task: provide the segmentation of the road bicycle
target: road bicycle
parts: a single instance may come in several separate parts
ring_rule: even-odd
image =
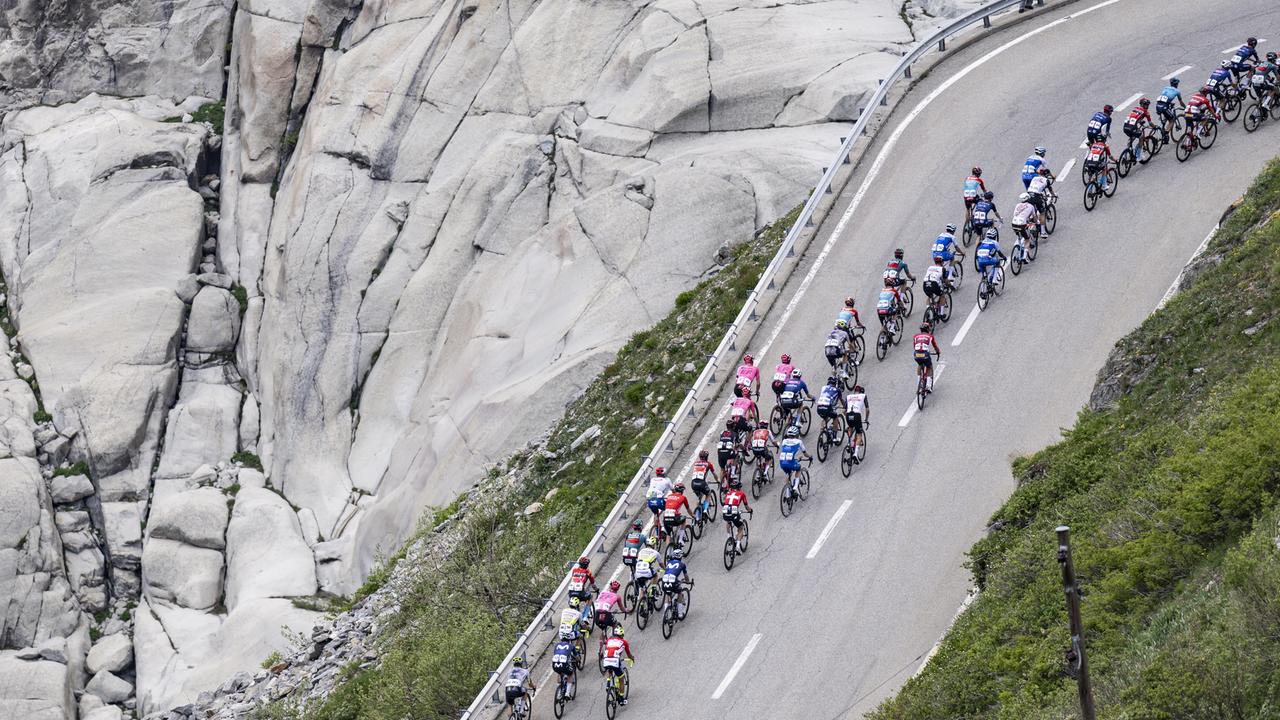
[[[687,520],[675,530],[667,532],[668,537],[668,541],[663,552],[663,557],[665,561],[670,561],[673,551],[678,548],[681,550],[686,558],[691,555],[695,536],[690,528],[690,524]]]
[[[952,290],[948,289],[932,298],[930,302],[926,307],[923,318],[924,322],[933,325],[940,321],[944,323],[949,321],[952,311]]]
[[[1188,129],[1179,140],[1175,153],[1179,162],[1185,162],[1196,149],[1210,149],[1216,140],[1218,131],[1217,121],[1210,117],[1203,117],[1197,120],[1190,120]]]
[[[1045,222],[1041,228],[1043,236],[1049,236],[1053,234],[1056,229],[1057,214],[1056,211],[1057,194],[1052,189],[1051,183],[1046,190],[1045,197]]]
[[[1088,181],[1084,191],[1084,206],[1087,211],[1092,211],[1101,197],[1112,197],[1118,188],[1119,174],[1114,162],[1108,162],[1105,168],[1087,170]]]
[[[798,428],[801,436],[806,436],[810,428],[812,415],[809,407],[813,402],[812,398],[805,401],[796,409],[786,409],[780,405],[775,405],[771,412],[769,424],[771,429],[775,435],[781,435],[784,428],[794,425]]]
[[[716,489],[708,486],[706,494],[702,496],[694,510],[692,532],[694,539],[700,539],[704,531],[704,527],[707,523],[716,521],[719,510],[719,496]]]
[[[917,364],[917,369],[918,381],[916,391],[916,401],[918,409],[923,410],[925,403],[926,397],[932,392],[929,386],[929,378],[936,374],[936,368],[930,369],[929,374],[925,374],[925,366]],[[929,355],[935,355],[931,351]]]
[[[856,367],[861,365],[865,357],[864,327],[855,327],[851,335],[851,339],[846,344],[846,357],[855,367],[854,377],[856,378]]]
[[[763,454],[759,454],[756,458],[751,484],[751,492],[752,498],[758,500],[761,496],[764,487],[772,482],[775,468],[774,462]]]
[[[1000,236],[999,226],[995,223],[983,228],[984,237],[987,230],[994,230],[996,233],[995,238],[996,242],[999,242]],[[976,251],[974,254],[972,264],[976,271],[978,268],[978,255]]]
[[[860,442],[850,429],[849,442],[844,445],[841,458],[841,469],[843,476],[847,478],[851,475],[853,466],[859,464],[865,459],[866,449],[866,436],[870,422],[864,419]]]
[[[1039,231],[1038,227],[1033,224],[1021,228],[1015,226],[1015,232],[1018,238],[1010,253],[1010,268],[1014,275],[1019,274],[1024,266],[1029,262],[1035,259],[1038,253]]]
[[[607,719],[612,720],[615,716],[621,700],[627,697],[629,690],[629,675],[626,667],[616,669],[611,677],[605,678],[606,694],[606,701],[605,708]]]
[[[526,694],[516,698],[512,705],[512,709],[509,716],[510,720],[527,720],[529,717],[529,705],[528,692]]]
[[[749,524],[746,518],[740,518],[742,533],[741,542],[736,538],[733,526],[728,523],[728,517],[726,513],[726,539],[723,552],[723,560],[726,571],[731,571],[735,563],[736,558],[746,553],[749,542]],[[748,515],[753,515],[753,510],[748,510]]]
[[[570,671],[567,675],[557,672],[558,679],[553,706],[554,713],[556,718],[562,718],[566,703],[576,698],[577,682],[577,671],[583,668],[585,664],[585,642],[580,635],[575,641],[572,658],[570,664]],[[554,664],[564,663],[564,659],[555,659]],[[578,650],[580,645],[583,650]]]
[[[1162,149],[1163,143],[1151,124],[1145,123],[1138,138],[1130,137],[1126,147],[1121,153],[1117,160],[1117,171],[1121,178],[1127,177],[1136,163],[1146,164]],[[1143,158],[1138,161],[1135,145],[1143,151]]]
[[[1261,100],[1253,102],[1249,106],[1244,112],[1244,117],[1243,126],[1246,131],[1251,133],[1257,130],[1261,123],[1270,117],[1275,103],[1275,95],[1270,92],[1262,96]]]
[[[977,303],[980,310],[985,310],[992,297],[1003,293],[1005,282],[1003,269],[1004,261],[983,273],[979,284],[977,296]]]
[[[1241,112],[1244,100],[1247,96],[1236,84],[1229,84],[1222,88],[1222,96],[1221,113],[1223,118],[1227,123],[1231,123],[1240,117]]]
[[[650,577],[644,584],[643,592],[639,595],[635,611],[637,627],[642,631],[647,627],[650,617],[661,610],[663,600],[656,577]]]
[[[819,462],[825,462],[831,448],[839,445],[843,438],[844,428],[844,423],[838,414],[834,414],[829,418],[825,419],[819,433],[816,450]],[[837,397],[836,402],[840,402]]]
[[[903,334],[903,327],[905,323],[905,318],[900,307],[898,312],[891,315],[882,321],[881,328],[876,341],[876,356],[879,361],[883,361],[886,356],[888,348],[899,343]]]
[[[794,491],[789,477],[784,482],[780,497],[780,509],[783,517],[788,517],[791,513],[797,500],[805,500],[810,487],[808,466],[811,465],[812,460],[805,460],[806,467],[801,467],[793,473],[797,477]]]
[[[676,624],[685,620],[691,603],[691,591],[695,582],[691,579],[686,581],[680,581],[679,589],[675,591],[664,590],[665,600],[665,605],[662,622],[662,634],[664,639],[670,638]]]
[[[859,369],[858,364],[851,360],[848,341],[841,347],[843,354],[836,360],[832,363],[832,372],[838,378],[846,389],[851,389],[857,382]]]

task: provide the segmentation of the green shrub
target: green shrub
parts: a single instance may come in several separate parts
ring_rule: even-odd
[[[53,471],[53,476],[63,476],[67,477],[79,475],[89,475],[89,468],[86,462],[81,461],[66,467],[58,468]]]
[[[240,451],[233,454],[231,458],[232,462],[237,463],[244,467],[255,469],[259,471],[263,471],[263,466],[259,457],[255,453],[244,451]]]

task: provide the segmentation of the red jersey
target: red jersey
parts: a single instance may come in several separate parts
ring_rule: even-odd
[[[723,501],[727,514],[730,508],[736,508],[742,505],[746,500],[746,495],[741,489],[729,489],[724,495]]]
[[[1152,117],[1148,109],[1137,105],[1130,113],[1125,123],[1126,126],[1133,126],[1144,122],[1149,123],[1152,121]]]
[[[572,591],[580,591],[595,585],[595,579],[591,571],[587,568],[575,567],[571,574],[569,589]]]
[[[604,651],[606,659],[618,659],[624,657],[633,657],[628,641],[624,638],[615,636],[610,638],[606,641]]]
[[[936,341],[930,333],[921,332],[914,335],[912,343],[915,356],[919,358],[925,357],[932,351],[936,351],[937,347]]]
[[[770,440],[771,433],[768,428],[758,428],[752,432],[750,444],[752,448],[762,448],[767,446]]]
[[[1087,162],[1100,162],[1111,157],[1111,152],[1104,141],[1099,141],[1092,144],[1089,151]]]
[[[709,472],[713,477],[715,474],[711,461],[698,460],[692,465],[692,478],[699,480],[704,480]]]
[[[686,496],[681,493],[672,492],[667,495],[665,499],[665,509],[669,511],[674,511],[678,517],[679,512],[682,507],[691,512],[691,507]]]

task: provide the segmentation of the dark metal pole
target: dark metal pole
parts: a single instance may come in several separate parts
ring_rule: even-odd
[[[1069,526],[1058,526],[1056,530],[1058,540],[1057,559],[1062,569],[1063,584],[1069,618],[1071,637],[1071,646],[1066,653],[1068,672],[1076,678],[1077,682],[1083,720],[1096,720],[1096,715],[1091,684],[1088,673],[1088,665],[1080,609],[1080,594],[1074,571],[1069,539]]]

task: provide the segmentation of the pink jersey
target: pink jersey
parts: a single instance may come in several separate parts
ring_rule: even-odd
[[[794,366],[790,364],[780,364],[776,366],[773,378],[774,381],[784,381],[790,379]]]
[[[737,398],[732,402],[732,410],[731,415],[734,417],[745,417],[755,412],[755,403],[749,398],[743,397]]]
[[[758,368],[753,365],[748,365],[744,364],[739,367],[736,372],[736,377],[739,384],[745,384],[758,381],[760,373]]]
[[[595,609],[610,612],[616,606],[621,608],[620,598],[618,594],[608,590],[603,590],[599,595],[595,603]]]

